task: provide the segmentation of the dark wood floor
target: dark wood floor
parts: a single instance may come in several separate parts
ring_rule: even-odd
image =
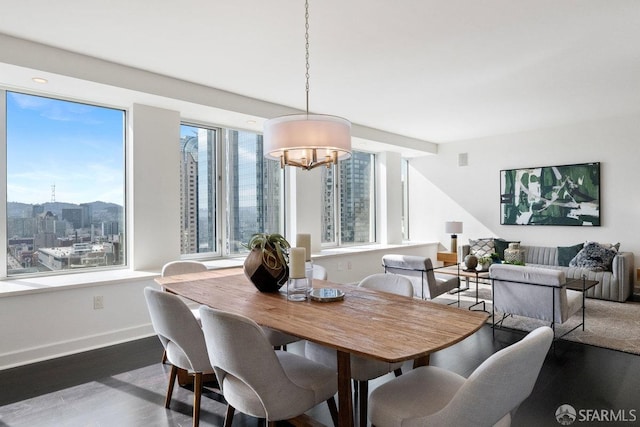
[[[0,372],[0,426],[70,426],[191,426],[192,394],[188,389],[176,387],[172,409],[166,410],[163,405],[168,371],[168,367],[160,364],[161,347],[156,337],[150,338]],[[558,426],[555,416],[556,409],[563,404],[570,404],[576,409],[634,412],[638,418],[637,422],[577,423],[573,425],[640,425],[640,356],[584,345],[560,341],[548,355],[531,397],[520,406],[512,426]],[[521,332],[497,331],[493,340],[490,327],[485,327],[477,333],[455,346],[432,355],[431,363],[467,376],[492,353],[522,338]],[[208,392],[202,400],[201,426],[222,426],[225,406],[216,394]],[[327,405],[321,405],[311,410],[310,415],[327,425],[331,425]],[[257,420],[238,413],[234,420],[234,427],[258,427]],[[370,388],[393,377],[389,375],[372,383]]]

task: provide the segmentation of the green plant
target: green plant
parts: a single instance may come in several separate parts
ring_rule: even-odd
[[[516,260],[510,261],[506,261],[505,259],[504,263],[507,264],[523,266],[525,265],[525,262],[523,261]]]
[[[276,268],[280,265],[286,265],[288,262],[288,249],[291,247],[289,243],[281,234],[275,233],[254,233],[251,237],[246,247],[250,250],[258,249],[262,251],[263,263],[270,268]]]
[[[495,252],[490,255],[491,260],[494,261],[494,262],[499,260],[500,258],[498,253]]]
[[[486,255],[482,257],[479,257],[478,259],[478,263],[480,264],[484,264],[492,262],[492,256],[490,255]]]

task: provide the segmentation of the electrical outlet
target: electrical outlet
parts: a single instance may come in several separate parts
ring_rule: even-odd
[[[104,307],[104,303],[103,296],[94,296],[93,302],[93,306],[94,310],[103,309]]]
[[[340,271],[344,271],[345,267],[345,266],[344,262],[338,262],[337,266],[337,270]]]

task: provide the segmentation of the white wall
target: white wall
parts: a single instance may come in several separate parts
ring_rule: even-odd
[[[145,270],[158,272],[164,262],[180,258],[179,223],[180,214],[179,195],[179,141],[180,112],[147,105],[135,104],[130,106],[128,152],[128,201],[130,269],[104,275],[98,282],[94,282],[96,275],[73,274],[74,287],[47,288],[48,283],[59,285],[66,277],[10,279],[0,284],[0,292],[10,281],[32,290],[26,292],[0,293],[0,369],[6,368],[146,336],[153,335],[142,290],[146,286],[155,286],[153,273],[143,278],[109,279],[109,276],[135,275]],[[311,233],[313,252],[320,252],[321,213],[320,196],[322,190],[320,170],[307,171],[289,170],[290,193],[289,208],[290,227],[288,233],[293,243],[297,232]],[[343,283],[355,282],[370,274],[381,271],[381,255],[388,252],[435,256],[435,244],[417,247],[395,246],[383,249],[320,257],[317,262],[326,267],[331,280]],[[385,208],[386,216],[394,224],[385,224],[383,229],[397,232],[400,228],[400,202]],[[400,156],[389,155],[385,159],[389,169],[400,172]],[[93,310],[93,296],[103,296],[105,309]],[[396,179],[380,179],[383,188],[390,182],[400,181]]]
[[[412,239],[442,241],[446,247],[450,237],[444,233],[444,222],[448,220],[464,221],[464,231],[458,238],[458,245],[467,243],[469,238],[493,236],[520,240],[525,244],[559,246],[567,246],[587,240],[621,243],[621,250],[634,252],[636,266],[640,266],[640,192],[637,187],[640,180],[639,154],[640,116],[609,119],[523,133],[471,140],[458,143],[441,145],[437,155],[410,160],[410,227]],[[586,162],[601,162],[601,213],[602,225],[597,227],[545,226],[500,226],[499,196],[500,192],[499,170],[533,166],[561,165]],[[468,153],[468,166],[458,167],[458,153]]]

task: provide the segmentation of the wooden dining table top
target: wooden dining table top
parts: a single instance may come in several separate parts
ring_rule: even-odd
[[[288,301],[285,294],[281,292],[267,293],[259,292],[244,274],[241,268],[231,268],[159,278],[155,279],[165,290],[210,307],[246,316],[260,325],[265,326],[348,353],[377,359],[389,362],[399,362],[427,356],[431,353],[453,345],[474,333],[484,325],[488,315],[432,302],[351,286],[313,279],[313,288],[338,288],[346,294],[343,300],[331,302],[308,301],[298,302]]]

